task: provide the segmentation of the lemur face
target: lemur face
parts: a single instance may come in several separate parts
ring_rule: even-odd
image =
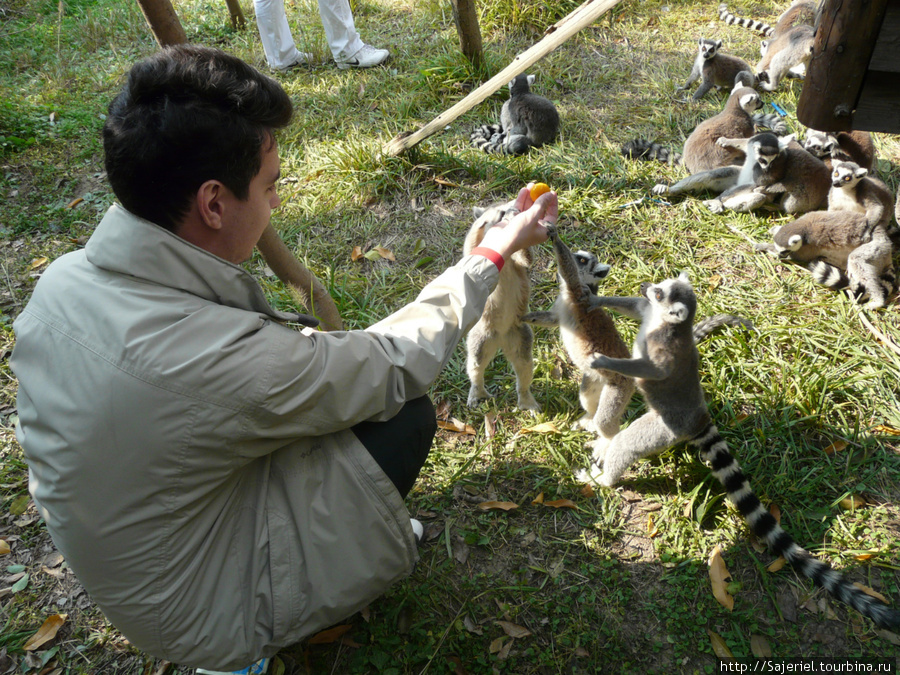
[[[641,293],[647,298],[653,310],[664,322],[676,324],[693,319],[693,315],[696,309],[696,298],[686,272],[682,272],[677,278],[665,280],[657,284],[643,283],[641,287]]]
[[[699,53],[704,60],[708,60],[712,58],[716,55],[718,49],[721,45],[721,41],[713,41],[705,39],[701,39],[699,42]]]
[[[859,167],[858,165],[852,162],[837,161],[833,163],[832,180],[832,186],[835,188],[853,188],[863,178],[868,174],[867,170]]]
[[[809,152],[815,156],[820,158],[830,156],[835,146],[835,140],[826,133],[812,129],[807,129],[803,147]]]
[[[596,294],[599,287],[599,281],[606,277],[611,269],[610,265],[600,263],[597,257],[593,254],[582,250],[572,253],[578,268],[579,278],[583,284],[587,285],[592,293]]]

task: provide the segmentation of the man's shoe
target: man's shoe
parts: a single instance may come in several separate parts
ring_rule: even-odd
[[[270,658],[264,658],[243,669],[234,671],[217,671],[197,668],[196,675],[263,675],[267,672]]]
[[[352,57],[344,60],[336,60],[337,67],[340,69],[357,68],[368,68],[381,65],[390,55],[388,50],[375,48],[370,45],[364,44],[362,48],[355,53]]]

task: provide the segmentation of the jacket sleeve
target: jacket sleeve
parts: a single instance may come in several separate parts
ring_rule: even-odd
[[[385,420],[396,414],[405,402],[425,394],[451,357],[458,342],[479,319],[487,299],[497,283],[499,272],[495,264],[482,256],[468,256],[427,285],[414,301],[367,329],[331,333],[307,331],[299,332],[271,323],[256,337],[272,341],[261,390],[263,397],[255,408],[255,428],[273,438],[323,435],[343,429],[365,420]]]

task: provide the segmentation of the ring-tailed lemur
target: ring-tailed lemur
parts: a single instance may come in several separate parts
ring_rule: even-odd
[[[834,160],[832,164],[832,184],[828,198],[828,211],[850,210],[865,214],[869,227],[882,227],[890,234],[894,198],[886,184],[874,176],[870,176],[868,170],[851,161]]]
[[[628,467],[638,459],[656,454],[679,442],[687,441],[699,449],[701,459],[706,462],[756,536],[764,540],[774,555],[782,555],[801,573],[882,627],[896,629],[900,624],[900,613],[854,586],[840,573],[813,557],[796,543],[761,503],[710,417],[699,377],[699,355],[695,345],[692,327],[697,305],[696,297],[686,274],[655,284],[642,284],[642,298],[598,298],[598,303],[641,321],[631,359],[614,359],[600,355],[593,366],[635,378],[650,410],[615,436],[604,452],[595,457],[591,472],[585,477],[604,486],[613,486]]]
[[[852,161],[871,172],[875,167],[876,150],[870,132],[856,130],[848,132],[837,132],[833,134],[816,130],[811,128],[806,131],[803,146],[809,152],[822,160],[831,171],[833,160]]]
[[[700,123],[686,139],[682,155],[674,155],[661,145],[639,138],[625,143],[621,149],[623,155],[630,158],[649,160],[655,159],[671,163],[681,161],[691,173],[732,165],[739,165],[743,160],[742,154],[716,145],[716,140],[721,137],[749,137],[754,134],[756,126],[765,126],[779,133],[787,133],[787,125],[775,114],[755,114],[763,105],[757,92],[750,87],[738,87],[731,93],[722,112]]]
[[[867,300],[869,308],[879,308],[885,306],[888,296],[897,288],[893,265],[893,246],[885,228],[880,225],[871,226],[863,213],[848,211],[811,212],[786,225],[772,228],[773,242],[755,244],[755,250],[768,253],[782,260],[790,260],[806,267],[817,282],[834,290],[847,288],[858,303]]]
[[[812,56],[815,36],[815,29],[809,25],[798,25],[777,36],[769,42],[765,48],[765,52],[756,67],[759,89],[765,91],[774,91],[783,77],[791,73],[797,76],[805,75],[806,65]]]
[[[597,443],[605,443],[619,432],[622,417],[635,389],[634,381],[617,373],[592,369],[590,365],[596,352],[615,357],[628,357],[629,348],[619,334],[608,312],[591,302],[597,293],[599,280],[606,277],[610,269],[609,265],[601,264],[594,254],[581,250],[573,254],[560,237],[555,226],[548,230],[556,255],[559,286],[559,295],[550,310],[529,313],[523,318],[524,322],[545,327],[559,327],[563,344],[572,362],[582,373],[579,396],[585,414],[579,422],[580,426],[599,435]]]
[[[719,145],[741,149],[747,157],[734,186],[721,193],[718,198],[705,201],[705,205],[716,214],[728,209],[743,212],[751,211],[764,206],[772,207],[788,213],[803,213],[820,209],[826,205],[831,184],[830,174],[823,162],[795,143],[793,134],[780,138],[770,133],[762,133],[747,139],[717,139]]]
[[[721,52],[722,40],[717,41],[701,38],[698,42],[698,52],[688,79],[684,84],[675,89],[675,93],[688,89],[693,83],[702,78],[701,83],[692,98],[696,101],[701,99],[712,87],[733,89],[738,79],[742,82],[749,82],[746,86],[754,87],[755,77],[749,64],[741,59]]]
[[[797,25],[806,24],[814,26],[817,9],[817,3],[811,0],[796,0],[778,19],[774,27],[759,20],[737,17],[729,11],[727,4],[723,3],[719,5],[719,18],[727,24],[736,25],[758,32],[767,37],[772,37],[784,32]]]
[[[501,269],[497,286],[488,298],[482,316],[466,337],[467,359],[467,373],[471,384],[467,400],[468,406],[476,406],[480,401],[490,397],[485,387],[485,369],[500,349],[512,365],[516,376],[518,406],[522,409],[536,411],[541,408],[530,390],[533,377],[533,361],[532,354],[533,334],[530,326],[521,322],[521,318],[527,311],[530,291],[529,270],[532,261],[530,249],[515,252]],[[489,228],[518,214],[514,201],[482,209],[476,206],[473,210],[476,219],[468,231],[464,244],[464,254],[468,254],[481,243]]]
[[[499,125],[482,125],[474,129],[470,136],[473,145],[489,153],[502,153],[516,155],[524,154],[532,147],[540,147],[544,144],[555,142],[558,134],[560,121],[558,111],[551,101],[530,91],[530,85],[536,80],[534,75],[519,74],[509,83],[510,97],[502,106]]]

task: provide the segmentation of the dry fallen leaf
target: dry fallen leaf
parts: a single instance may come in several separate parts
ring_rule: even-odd
[[[352,628],[352,625],[347,624],[333,627],[329,629],[320,632],[313,636],[308,640],[308,644],[329,644],[337,641]]]
[[[871,553],[866,553],[864,554],[858,554],[854,556],[855,559],[861,561],[865,561],[873,558],[877,554]]]
[[[854,582],[854,586],[868,595],[877,599],[886,604],[888,604],[888,600],[882,595],[876,591],[869,587],[861,584],[857,582]]]
[[[851,495],[839,501],[839,504],[842,509],[850,511],[865,506],[867,502],[864,498],[858,495]]]
[[[396,260],[393,252],[379,245],[372,248],[377,252],[383,258],[388,260],[395,261]]]
[[[760,635],[755,634],[751,636],[750,645],[752,654],[757,658],[771,658],[773,655],[770,645],[764,637]]]
[[[900,429],[898,429],[889,425],[878,425],[870,429],[871,432],[894,436],[900,436]]]
[[[359,260],[359,259],[363,257],[363,252],[361,246],[354,246],[351,252],[351,261],[355,262]]]
[[[546,422],[534,426],[521,429],[521,433],[525,434],[528,433],[549,433],[560,434],[559,430],[553,422]]]
[[[59,630],[66,621],[67,614],[53,614],[47,618],[38,630],[25,644],[23,648],[26,651],[33,651],[55,638]]]
[[[470,435],[476,435],[476,430],[471,426],[466,424],[455,418],[451,418],[451,421],[438,420],[437,423],[438,428],[450,431]]]
[[[781,556],[768,565],[766,569],[772,573],[779,571],[787,564],[787,559]]]
[[[848,445],[847,441],[840,439],[827,446],[824,450],[826,455],[831,455],[837,452],[843,451]]]
[[[723,638],[715,632],[708,631],[710,638],[713,651],[716,656],[721,659],[733,660],[734,657]]]
[[[531,502],[533,506],[534,505],[539,505],[544,503],[544,493],[542,492]]]
[[[734,605],[734,598],[728,593],[727,588],[728,582],[731,578],[722,556],[721,546],[716,545],[711,554],[708,562],[709,566],[709,574],[711,581],[714,596],[719,603],[730,611],[733,611]]]
[[[78,205],[79,204],[84,201],[83,197],[78,197],[67,204],[66,209],[71,209]]]
[[[500,626],[507,635],[513,638],[523,638],[532,635],[531,631],[523,627],[513,623],[503,620],[494,622]]]
[[[505,638],[503,637],[498,637],[491,642],[489,648],[489,653],[493,654],[497,654],[502,649]]]
[[[542,503],[545,505],[554,508],[568,508],[577,509],[577,505],[573,501],[566,499],[560,499],[556,500],[546,501]]]
[[[39,268],[48,263],[48,257],[39,257],[41,258],[34,259],[31,264],[29,269],[34,270]]]
[[[485,510],[501,510],[508,511],[519,508],[517,504],[511,502],[495,501],[486,501],[478,504],[478,508]]]
[[[722,278],[720,275],[714,275],[709,278],[708,283],[710,289],[715,290],[721,284]]]
[[[749,418],[749,415],[745,413],[741,413],[735,417],[734,424],[737,425]]]
[[[648,535],[650,538],[654,538],[659,535],[659,530],[655,523],[651,512],[648,514],[647,529]]]
[[[490,412],[485,415],[484,419],[486,435],[489,438],[493,438],[496,433],[496,423],[497,417],[495,412]]]
[[[0,555],[5,555],[10,553],[10,546],[6,540],[0,539]]]
[[[595,492],[592,485],[588,483],[583,486],[580,491],[581,495],[587,498],[591,498],[595,497]]]

